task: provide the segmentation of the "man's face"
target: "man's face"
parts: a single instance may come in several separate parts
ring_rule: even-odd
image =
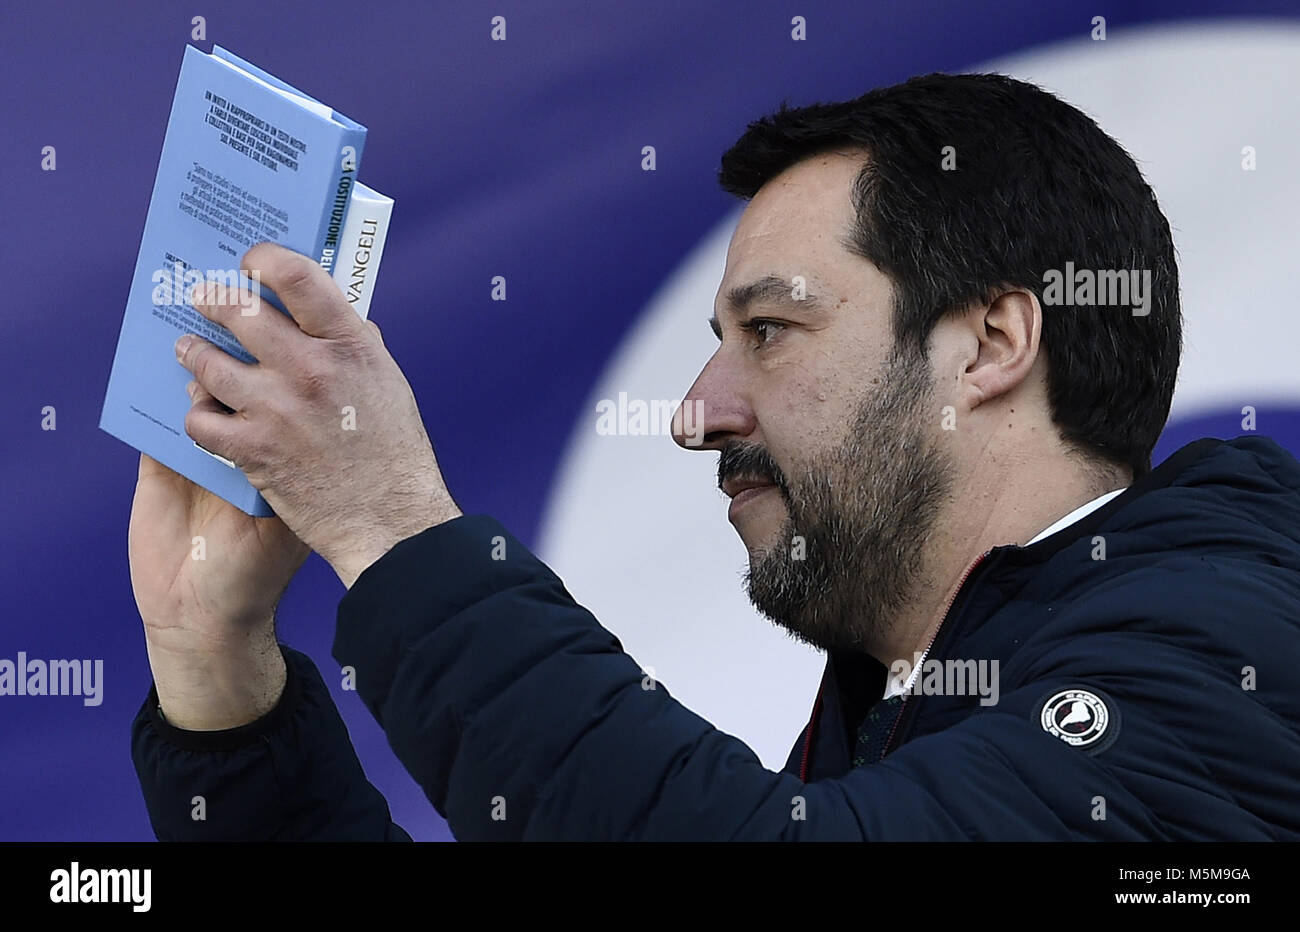
[[[927,537],[952,481],[951,463],[934,445],[930,428],[938,419],[928,365],[919,354],[896,356],[890,319],[891,285],[879,270],[844,246],[853,221],[851,186],[863,157],[830,153],[803,161],[765,185],[750,202],[733,235],[715,308],[715,330],[722,342],[683,401],[702,408],[702,448],[720,451],[719,485],[732,499],[727,515],[749,550],[748,594],[759,609],[799,638],[824,648],[864,649],[886,627],[916,581]]]

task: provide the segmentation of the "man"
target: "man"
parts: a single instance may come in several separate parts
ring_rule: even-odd
[[[144,458],[131,521],[131,571],[156,683],[133,725],[133,753],[156,834],[163,839],[406,839],[365,777],[319,673],[309,659],[275,641],[273,607],[310,546],[345,582],[333,652],[410,772],[460,839],[1300,839],[1300,464],[1268,439],[1199,440],[1152,471],[1149,456],[1168,414],[1182,341],[1177,273],[1168,225],[1131,158],[1085,116],[1044,91],[1001,75],[926,76],[844,103],[783,110],[753,124],[721,161],[722,186],[749,201],[732,240],[711,326],[721,342],[684,401],[704,411],[698,447],[719,453],[719,486],[732,498],[728,516],[749,549],[748,594],[772,620],[829,655],[812,718],[780,774],[766,770],[746,746],[679,705],[503,526],[485,516],[463,516],[444,485],[409,388],[372,325],[362,324],[311,260],[263,243],[244,259],[285,302],[294,319],[209,301],[202,312],[232,330],[261,364],[249,367],[198,339],[177,348],[196,381],[186,429],[201,445],[238,463],[280,516],[253,520]],[[353,405],[361,431],[338,430],[341,406]],[[188,559],[193,536],[206,536],[208,560]]]

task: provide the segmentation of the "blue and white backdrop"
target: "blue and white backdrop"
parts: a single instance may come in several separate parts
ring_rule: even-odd
[[[684,454],[665,436],[601,436],[596,427],[601,399],[679,400],[714,346],[707,319],[739,205],[715,188],[717,159],[748,123],[779,104],[843,99],[920,72],[996,69],[1040,83],[1084,109],[1136,156],[1171,220],[1181,263],[1187,341],[1173,417],[1156,457],[1197,436],[1241,434],[1244,406],[1254,408],[1256,429],[1300,452],[1300,323],[1294,311],[1300,166],[1300,7],[1295,0],[1113,0],[1107,3],[951,2],[625,2],[375,3],[353,22],[354,2],[218,0],[184,9],[162,2],[77,5],[58,1],[0,7],[0,213],[6,240],[0,364],[0,528],[0,656],[103,659],[103,702],[89,707],[78,697],[0,697],[0,840],[138,840],[152,837],[128,753],[129,726],[150,678],[127,571],[126,529],[138,455],[96,427],[183,46],[202,13],[205,50],[218,42],[369,126],[363,179],[398,202],[372,314],[411,381],[452,489],[466,511],[493,513],[552,564],[571,590],[676,697],[779,767],[811,708],[822,660],[757,617],[740,590],[746,554],[728,524],[711,457]],[[449,839],[448,829],[400,766],[355,693],[342,691],[329,650],[340,582],[313,556],[281,602],[280,636],[313,656],[327,677],[370,778],[388,797],[396,819],[418,839]],[[506,18],[506,41],[490,41],[490,19]],[[41,430],[43,407],[57,409],[57,430]],[[506,278],[506,301],[491,300],[493,277]],[[56,147],[57,169],[42,171],[43,147]],[[655,171],[643,171],[643,146],[655,147]],[[806,40],[792,39],[794,16],[806,21]],[[1094,40],[1096,16],[1105,17],[1106,39]],[[1243,170],[1244,148],[1253,147],[1255,169]]]

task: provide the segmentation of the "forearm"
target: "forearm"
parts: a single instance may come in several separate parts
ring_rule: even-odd
[[[778,837],[801,829],[790,818],[791,799],[802,785],[795,777],[767,772],[752,751],[679,704],[623,651],[617,639],[569,596],[556,576],[500,524],[484,516],[468,516],[403,541],[366,571],[341,602],[333,654],[339,663],[355,667],[358,694],[385,730],[393,750],[461,840],[729,837]],[[711,786],[706,775],[728,777]],[[819,824],[833,834],[830,820]]]

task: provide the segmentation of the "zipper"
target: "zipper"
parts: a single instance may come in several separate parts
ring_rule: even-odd
[[[824,685],[824,680],[819,689],[806,733],[800,767],[799,778],[802,783],[807,781],[810,752],[815,728],[822,701],[822,692]]]
[[[922,663],[931,658],[931,651],[940,633],[947,622],[953,606],[965,587],[967,581],[973,573],[994,550],[989,548],[967,567],[946,606],[943,617],[927,645]],[[899,711],[885,744],[881,757],[887,756],[898,733],[900,724],[907,710],[912,691],[908,690],[903,696]]]

